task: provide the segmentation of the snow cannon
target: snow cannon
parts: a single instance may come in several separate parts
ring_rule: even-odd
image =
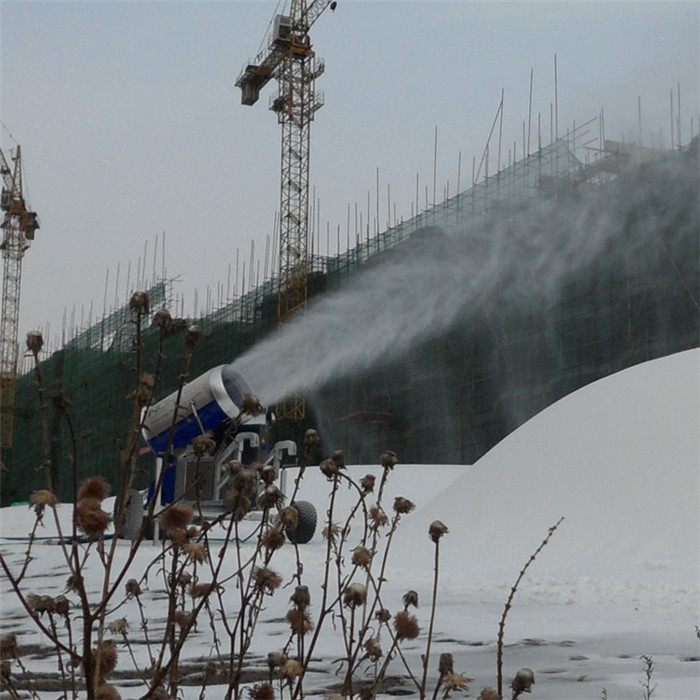
[[[178,390],[172,393],[144,410],[142,417],[142,433],[146,442],[154,453],[161,454],[166,451],[174,423],[172,449],[176,450],[187,447],[198,436],[215,430],[223,424],[240,416],[245,396],[252,393],[250,387],[242,376],[229,364],[215,367],[183,386],[178,402]],[[251,426],[265,424],[265,416],[264,412],[258,416],[245,415],[241,423]]]

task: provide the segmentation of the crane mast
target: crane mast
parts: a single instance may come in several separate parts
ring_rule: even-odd
[[[9,164],[4,154],[0,149],[0,170],[3,185],[0,203],[0,209],[3,213],[1,248],[3,260],[2,308],[0,318],[0,449],[10,449],[12,445],[14,418],[14,399],[18,357],[18,334],[20,303],[22,260],[34,237],[39,225],[37,214],[28,210],[23,196],[21,150],[18,144],[13,161],[13,168]]]
[[[283,323],[305,306],[307,299],[309,263],[308,246],[310,147],[310,127],[316,111],[323,105],[323,94],[315,90],[315,81],[324,72],[324,63],[316,57],[311,44],[309,33],[311,27],[328,6],[335,7],[335,3],[330,0],[291,0],[290,15],[278,15],[274,18],[272,34],[267,47],[250,63],[244,66],[235,84],[242,90],[242,104],[250,106],[256,103],[264,86],[273,78],[277,80],[277,93],[271,97],[269,108],[276,114],[282,129],[281,148],[278,322]],[[301,395],[278,406],[279,416],[295,421],[303,419],[305,414],[305,401]]]

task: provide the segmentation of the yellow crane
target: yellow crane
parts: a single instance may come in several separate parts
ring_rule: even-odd
[[[18,339],[22,262],[25,253],[34,239],[39,222],[36,212],[29,210],[23,195],[21,149],[17,144],[12,167],[0,149],[0,170],[2,177],[2,190],[0,200],[0,209],[3,213],[1,248],[3,260],[2,306],[0,320],[0,449],[10,449],[12,445],[14,418],[14,399],[18,357]]]
[[[280,206],[278,319],[281,324],[306,305],[309,261],[308,256],[310,126],[316,112],[323,104],[323,94],[315,90],[315,81],[324,71],[324,62],[317,58],[312,48],[309,32],[314,23],[327,8],[335,9],[336,2],[329,0],[292,0],[289,15],[278,14],[274,17],[271,34],[266,46],[253,61],[246,64],[234,84],[242,90],[242,104],[250,106],[257,102],[261,91],[270,80],[276,79],[278,87],[276,94],[271,97],[269,108],[276,113],[282,129],[281,150],[281,183]],[[278,407],[279,416],[297,422],[305,417],[305,400],[299,396]]]

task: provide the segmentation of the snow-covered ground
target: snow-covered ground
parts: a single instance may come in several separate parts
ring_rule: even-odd
[[[496,686],[496,642],[502,609],[521,568],[561,516],[565,518],[520,583],[505,629],[504,675],[507,682],[521,666],[533,668],[536,679],[531,698],[566,700],[601,698],[603,688],[610,700],[642,699],[643,654],[654,658],[654,699],[697,700],[700,696],[700,642],[695,626],[700,624],[700,350],[695,349],[631,368],[577,391],[537,415],[472,466],[397,465],[389,481],[390,495],[403,495],[419,506],[404,518],[394,543],[388,570],[387,606],[397,608],[406,589],[416,589],[421,601],[417,614],[424,630],[427,625],[435,548],[427,535],[430,522],[441,519],[450,530],[441,542],[439,598],[432,657],[451,651],[457,670],[473,678],[469,693],[475,697],[483,686]],[[66,574],[59,547],[48,538],[34,548],[41,565],[33,567],[29,590],[55,595],[65,590]],[[263,655],[278,648],[288,626],[280,621],[288,607],[289,588],[270,598],[252,651]],[[2,552],[17,567],[27,544],[11,538],[25,538],[32,523],[31,510],[19,506],[1,510]],[[2,578],[2,629],[17,632],[22,645],[39,639]],[[319,533],[302,549],[306,582],[314,599],[325,561],[325,544]],[[315,468],[305,475],[301,497],[315,503],[322,519],[330,485]],[[341,644],[329,625],[319,648],[319,667],[330,670]],[[288,546],[276,553],[273,568],[288,577],[294,569],[293,548]],[[145,595],[154,619],[163,600],[155,575]],[[416,670],[425,642],[424,635],[408,646]],[[139,574],[155,548],[148,544],[134,566],[133,575]],[[379,467],[351,467],[356,478]],[[140,689],[123,686],[123,697],[138,697]],[[312,679],[320,690],[327,681],[320,673]],[[40,535],[52,538],[49,519]],[[206,656],[211,650],[204,643],[198,652]],[[70,508],[62,505],[61,512],[70,518]],[[393,447],[401,460],[400,445]]]

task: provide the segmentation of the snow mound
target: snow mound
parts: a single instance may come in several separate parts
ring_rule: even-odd
[[[700,425],[700,349],[694,349],[632,367],[582,388],[545,409],[497,445],[447,489],[418,511],[414,520],[407,519],[396,543],[395,562],[411,563],[412,570],[432,573],[433,546],[427,538],[428,523],[440,518],[451,530],[441,543],[441,588],[457,590],[469,582],[485,591],[495,580],[511,585],[524,564],[560,517],[566,518],[528,571],[530,585],[557,602],[573,602],[601,595],[613,597],[631,592],[638,598],[649,597],[649,603],[696,596],[700,577],[699,519]]]

